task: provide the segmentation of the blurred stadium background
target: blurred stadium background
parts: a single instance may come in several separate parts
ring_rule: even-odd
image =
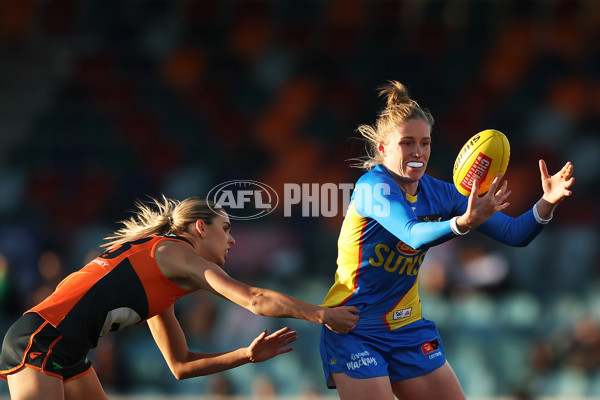
[[[180,199],[194,195],[205,196],[211,187],[231,179],[254,179],[279,188],[284,183],[353,183],[360,173],[345,160],[360,155],[363,145],[354,139],[359,123],[373,123],[381,104],[375,89],[391,78],[405,83],[415,98],[435,115],[433,153],[428,173],[450,181],[454,158],[467,138],[488,127],[505,132],[511,141],[512,153],[507,177],[513,192],[508,213],[515,216],[533,205],[541,193],[537,160],[543,157],[553,172],[569,159],[575,164],[575,195],[559,207],[554,220],[537,240],[523,250],[500,246],[475,233],[431,250],[421,273],[421,290],[425,316],[437,322],[449,357],[469,399],[600,398],[600,285],[599,266],[600,108],[600,1],[590,0],[293,0],[0,0],[0,333],[25,309],[50,293],[59,280],[97,254],[102,238],[116,228],[115,222],[129,216],[134,200],[161,193]],[[144,325],[106,336],[90,356],[109,396],[121,397],[284,398],[318,399],[337,395],[325,389],[318,351],[319,325],[296,321],[261,318],[208,294],[198,293],[180,301],[177,310],[193,350],[220,351],[247,345],[261,330],[289,325],[300,331],[296,351],[269,361],[213,376],[177,382],[169,372]],[[341,218],[288,218],[276,212],[260,220],[234,222],[235,246],[225,269],[245,282],[281,290],[313,303],[320,303],[334,278],[337,234]],[[7,384],[0,381],[0,396],[8,396]]]

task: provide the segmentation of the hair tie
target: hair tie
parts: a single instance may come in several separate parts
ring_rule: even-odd
[[[172,224],[173,221],[171,217],[169,216],[167,216],[169,224]]]

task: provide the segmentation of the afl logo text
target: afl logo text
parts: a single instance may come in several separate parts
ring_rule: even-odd
[[[232,180],[220,184],[214,187],[208,192],[207,199],[218,204],[228,212],[230,219],[235,220],[249,220],[263,217],[271,213],[277,206],[279,202],[279,197],[273,188],[266,184],[252,180]],[[217,210],[212,210],[217,213]]]

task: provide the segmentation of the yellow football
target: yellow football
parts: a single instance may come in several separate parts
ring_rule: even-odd
[[[510,145],[508,140],[504,134],[496,130],[489,129],[480,132],[468,140],[459,153],[455,161],[453,172],[453,180],[455,186],[460,193],[466,196],[470,194],[474,179],[479,177],[479,187],[478,196],[488,191],[495,177],[499,173],[503,176],[508,166],[510,154]]]

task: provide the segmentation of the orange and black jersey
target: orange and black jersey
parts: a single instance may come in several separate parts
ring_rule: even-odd
[[[26,312],[36,312],[61,332],[79,351],[86,352],[91,348],[96,347],[99,337],[106,335],[110,331],[115,331],[146,320],[162,312],[188,292],[166,278],[160,270],[155,259],[155,250],[158,244],[168,240],[190,242],[182,237],[168,235],[164,236],[150,236],[131,241],[110,249],[93,260],[80,270],[67,276],[50,296]]]

